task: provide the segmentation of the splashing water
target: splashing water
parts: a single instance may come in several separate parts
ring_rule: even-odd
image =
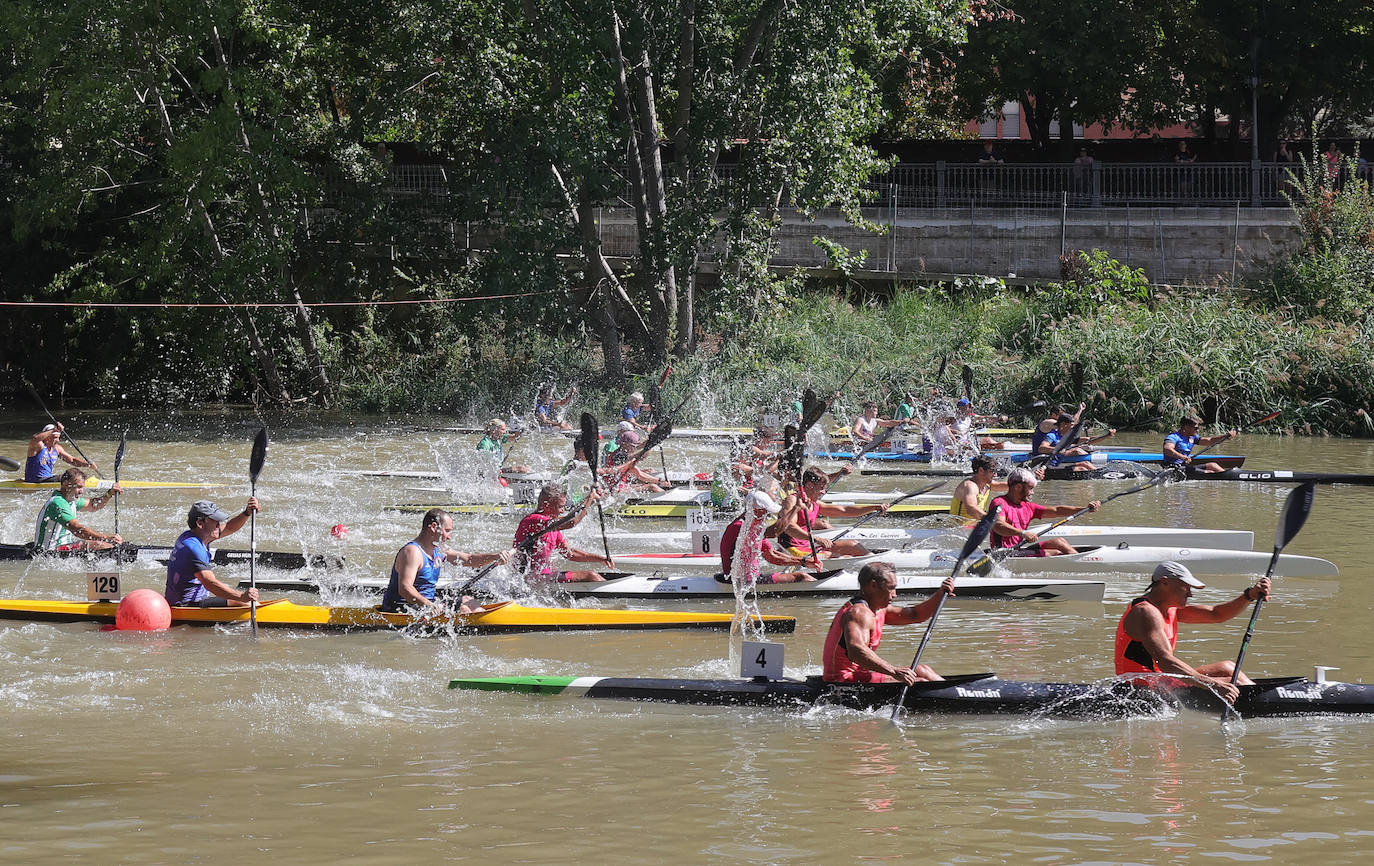
[[[763,639],[764,631],[755,591],[761,568],[760,555],[765,527],[765,519],[755,516],[753,508],[747,509],[743,518],[745,522],[737,539],[731,563],[732,587],[736,602],[730,632],[730,664],[732,670],[740,670],[741,644],[745,641],[758,641]]]

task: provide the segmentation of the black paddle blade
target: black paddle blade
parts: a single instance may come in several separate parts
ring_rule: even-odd
[[[1000,505],[994,505],[972,529],[956,563],[955,574],[963,562],[976,551],[989,534],[1000,509]]]
[[[120,441],[115,455],[113,472],[115,481],[118,482],[120,469],[125,452],[126,446],[126,438],[127,434],[123,434]]]
[[[972,394],[973,370],[968,364],[963,364],[961,371],[961,378],[963,385],[964,393],[964,397],[972,402]]]
[[[3,468],[8,471],[17,471],[20,467],[19,462],[7,457],[0,457],[0,468]]]
[[[597,445],[600,439],[599,426],[596,418],[590,412],[583,412],[580,417],[580,429],[584,447],[584,452],[590,468],[594,483],[599,483],[598,466],[600,455]]]
[[[1315,482],[1307,482],[1293,489],[1285,500],[1276,531],[1275,550],[1284,548],[1298,533],[1309,517],[1313,504],[1315,492]]]
[[[250,459],[250,483],[255,484],[264,465],[268,444],[268,432],[263,426],[255,438]]]
[[[813,390],[808,388],[803,395],[803,416],[798,427],[798,435],[804,439],[806,433],[818,422],[828,408],[828,403],[818,399]]]
[[[947,368],[948,360],[948,356],[946,355],[941,357],[941,361],[935,376],[935,384],[938,385],[944,376]]]
[[[663,417],[650,432],[644,444],[640,450],[638,456],[642,456],[660,445],[671,435],[673,428],[671,417]]]

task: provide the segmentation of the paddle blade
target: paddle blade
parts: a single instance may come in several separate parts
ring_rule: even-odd
[[[1279,417],[1281,410],[1277,410],[1258,419],[1245,426],[1252,427],[1267,423]]]
[[[1312,508],[1315,492],[1315,482],[1307,482],[1293,489],[1285,501],[1276,530],[1275,541],[1275,549],[1279,550],[1286,546],[1298,533],[1307,520]]]
[[[673,428],[671,416],[661,419],[649,434],[644,444],[640,450],[638,456],[642,456],[660,445],[671,435]]]
[[[961,376],[964,392],[964,397],[972,402],[972,394],[973,370],[969,365],[965,364],[961,370]]]
[[[1000,509],[1000,505],[993,505],[981,520],[973,527],[954,567],[953,575],[957,575],[958,570],[965,560],[974,553],[987,537],[996,520],[997,514]]]
[[[126,446],[126,438],[127,434],[122,434],[116,453],[113,466],[114,480],[118,483],[120,468],[124,457]]]
[[[590,412],[583,412],[580,417],[580,428],[584,449],[584,453],[587,458],[594,483],[598,481],[598,466],[600,455],[598,445],[600,437],[597,419]]]
[[[799,435],[803,437],[820,419],[824,414],[828,407],[827,403],[818,399],[813,390],[807,388],[803,395],[803,416],[798,427]]]
[[[947,368],[948,360],[948,356],[946,355],[941,357],[941,360],[937,371],[934,378],[935,380],[935,384],[938,385],[944,376]]]
[[[20,468],[20,464],[16,461],[7,457],[0,457],[0,467],[1,467],[8,471],[16,471]]]
[[[261,471],[264,466],[268,444],[268,432],[263,426],[255,438],[250,457],[250,483],[255,485]]]

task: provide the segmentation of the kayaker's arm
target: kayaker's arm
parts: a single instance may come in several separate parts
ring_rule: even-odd
[[[248,521],[251,515],[261,511],[260,505],[256,497],[250,497],[244,510],[227,521],[222,529],[219,537],[223,538],[240,530]]]
[[[509,562],[514,551],[510,549],[493,553],[470,553],[448,549],[444,557],[451,563],[458,564],[471,568],[479,567],[498,562],[505,565]]]
[[[259,597],[256,588],[234,589],[217,578],[212,570],[205,569],[193,572],[194,576],[209,592],[217,597],[225,599],[233,605],[245,605]]]
[[[1269,600],[1270,578],[1262,578],[1234,599],[1217,605],[1189,605],[1179,608],[1178,621],[1192,623],[1219,623],[1229,620],[1245,609],[1250,603],[1260,598]]]
[[[887,608],[886,622],[893,625],[903,625],[919,623],[927,620],[938,610],[941,595],[955,596],[954,579],[949,576],[941,585],[940,590],[924,601],[918,604],[904,607],[893,605]]]

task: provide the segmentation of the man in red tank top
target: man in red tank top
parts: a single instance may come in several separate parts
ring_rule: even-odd
[[[1155,568],[1152,582],[1144,595],[1132,601],[1120,620],[1115,637],[1115,668],[1118,675],[1136,673],[1165,673],[1207,681],[1227,702],[1234,702],[1240,692],[1230,681],[1236,665],[1230,660],[1192,666],[1175,655],[1178,623],[1219,623],[1233,618],[1254,600],[1269,597],[1270,580],[1264,577],[1232,600],[1216,605],[1189,604],[1193,589],[1206,587],[1183,564],[1167,560]],[[1252,684],[1252,680],[1242,672],[1237,681],[1241,684]]]
[[[823,655],[823,680],[830,682],[902,682],[909,685],[919,681],[943,680],[930,666],[922,664],[915,669],[893,666],[875,652],[881,641],[884,624],[901,625],[923,622],[933,616],[942,594],[954,596],[954,578],[947,578],[938,592],[920,604],[904,607],[893,604],[897,591],[895,566],[887,562],[870,562],[863,567],[858,576],[860,595],[846,603],[835,615],[825,641]]]

